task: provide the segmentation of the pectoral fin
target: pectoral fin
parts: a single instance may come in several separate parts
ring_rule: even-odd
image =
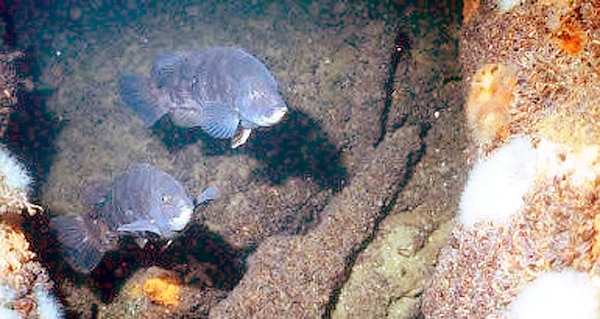
[[[234,136],[240,121],[238,114],[229,106],[223,103],[217,102],[208,102],[203,105],[203,122],[201,125],[202,129],[215,138],[230,138]]]
[[[154,233],[158,235],[162,235],[160,228],[156,224],[146,220],[138,220],[131,223],[125,224],[116,229],[120,232],[129,233],[133,233],[137,234],[143,232],[150,232]]]

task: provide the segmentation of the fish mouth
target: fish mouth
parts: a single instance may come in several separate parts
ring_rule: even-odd
[[[269,116],[265,116],[261,117],[259,125],[262,126],[271,126],[280,122],[288,112],[288,108],[284,104],[284,106],[273,111]]]

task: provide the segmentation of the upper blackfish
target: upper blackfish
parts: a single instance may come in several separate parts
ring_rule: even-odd
[[[169,114],[175,124],[182,127],[192,127],[199,126],[211,136],[217,138],[232,138],[232,148],[237,147],[245,143],[249,137],[252,128],[274,125],[279,122],[288,111],[287,107],[279,93],[277,84],[265,65],[244,50],[225,48],[212,48],[202,50],[161,52],[156,55],[149,78],[133,75],[124,75],[119,82],[121,99],[137,112],[147,127],[151,126],[165,114]]]

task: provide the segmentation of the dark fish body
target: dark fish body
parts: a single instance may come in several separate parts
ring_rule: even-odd
[[[125,104],[135,110],[147,127],[151,126],[163,116],[168,114],[176,125],[183,127],[200,127],[214,138],[233,138],[231,147],[236,147],[245,143],[249,136],[251,129],[262,126],[270,126],[279,122],[287,112],[287,107],[279,93],[277,83],[264,64],[253,56],[242,50],[226,48],[213,48],[204,50],[186,51],[165,51],[156,55],[149,78],[133,75],[125,75],[119,80],[120,95]]]
[[[131,236],[144,240],[149,233],[154,233],[164,239],[174,238],[187,224],[191,218],[194,208],[193,202],[187,195],[183,186],[170,175],[148,164],[136,164],[115,179],[103,200],[95,204],[88,213],[78,216],[59,216],[51,220],[51,225],[62,248],[66,259],[75,271],[87,273],[94,269],[103,257],[104,253],[118,249],[118,239],[122,236]],[[206,196],[206,200],[212,199]]]

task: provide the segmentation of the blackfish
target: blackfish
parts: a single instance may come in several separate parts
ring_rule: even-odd
[[[175,125],[187,128],[199,126],[213,138],[231,138],[231,147],[235,148],[246,143],[253,128],[271,126],[281,121],[288,109],[278,90],[278,85],[264,64],[256,58],[243,50],[227,48],[209,48],[209,49],[190,51],[169,51],[159,52],[154,59],[150,78],[134,75],[124,75],[119,82],[120,98],[138,114],[148,128],[168,113]]]
[[[123,236],[134,236],[142,247],[149,233],[153,233],[164,239],[172,239],[189,223],[194,210],[194,203],[187,195],[183,186],[170,175],[148,164],[135,164],[116,178],[103,199],[97,203],[86,213],[79,215],[65,215],[51,219],[51,227],[56,236],[66,260],[75,271],[89,273],[97,266],[106,252],[116,250],[119,238]],[[197,204],[213,199],[219,194],[214,187],[209,187],[197,198]]]

